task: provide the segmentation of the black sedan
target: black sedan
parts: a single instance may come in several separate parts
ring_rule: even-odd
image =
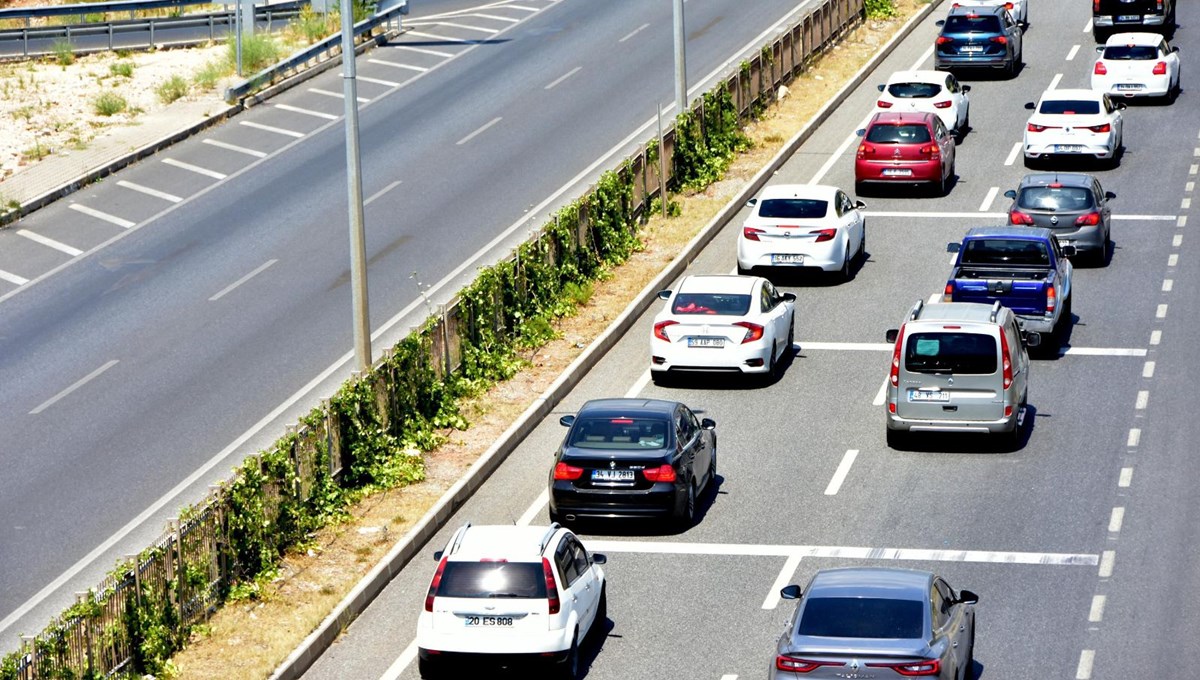
[[[589,400],[576,415],[562,416],[560,423],[570,428],[556,455],[549,481],[550,498],[549,507],[551,520],[569,523],[586,518],[668,518],[686,527],[694,521],[698,496],[715,480],[717,460],[715,422],[707,418],[699,420],[696,413],[680,402],[635,398]]]

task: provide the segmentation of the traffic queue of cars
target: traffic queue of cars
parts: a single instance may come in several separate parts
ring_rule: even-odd
[[[717,481],[717,423],[678,400],[613,397],[589,401],[576,413],[559,418],[567,430],[548,475],[550,527],[464,526],[454,533],[439,559],[418,624],[418,660],[421,677],[453,677],[486,661],[503,667],[542,664],[539,677],[577,678],[583,641],[605,630],[607,603],[604,555],[589,553],[569,527],[585,520],[660,520],[684,530],[696,520],[698,498]],[[1071,323],[1072,257],[1103,267],[1112,255],[1109,203],[1117,197],[1090,174],[1068,170],[1030,174],[1004,196],[1012,200],[1006,225],[973,229],[948,249],[958,254],[940,302],[918,302],[885,337],[893,345],[885,394],[887,445],[907,449],[915,435],[928,432],[990,433],[1007,449],[1020,448],[1029,395],[1030,348],[1057,354]],[[674,289],[659,292],[664,305],[654,320],[650,341],[650,376],[661,385],[680,372],[721,372],[775,379],[794,347],[797,295],[779,291],[771,279],[782,271],[813,270],[851,279],[855,261],[866,261],[865,204],[835,186],[775,184],[747,203],[750,212],[737,236],[737,275],[685,276]],[[798,602],[769,664],[769,678],[921,677],[961,680],[974,678],[975,592],[953,590],[943,578],[923,570],[869,567],[819,570],[804,589],[790,584],[779,595]],[[943,195],[955,181],[955,148],[970,129],[970,86],[959,83],[957,70],[999,68],[1012,78],[1020,72],[1029,10],[1027,0],[955,0],[935,42],[935,70],[895,72],[883,85],[854,161],[856,194],[877,184],[927,184]],[[1124,97],[1156,97],[1171,103],[1181,88],[1178,52],[1166,42],[1174,23],[1174,4],[1163,0],[1120,0],[1120,9],[1141,2],[1156,10],[1101,15],[1119,0],[1093,0],[1098,51],[1089,89],[1047,90],[1030,108],[1022,146],[1027,167],[1052,160],[1121,162]],[[1113,32],[1136,18],[1166,34]]]

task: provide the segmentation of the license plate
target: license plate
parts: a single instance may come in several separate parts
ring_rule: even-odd
[[[981,53],[985,48],[981,45],[966,45],[960,47],[960,51],[966,53]]]
[[[718,348],[723,347],[726,338],[718,337],[688,337],[688,347],[709,347]]]
[[[805,256],[800,254],[772,254],[772,264],[803,264]]]
[[[597,469],[592,471],[591,477],[593,481],[612,482],[630,482],[634,481],[634,470]]]
[[[1061,145],[1054,145],[1054,151],[1062,153],[1079,153],[1083,152],[1084,148],[1082,145]]]
[[[464,616],[464,625],[467,627],[490,627],[494,628],[513,627],[514,619],[510,616],[472,616]]]
[[[908,398],[910,402],[950,402],[950,396],[949,392],[912,389],[908,390]]]
[[[1139,15],[1119,15],[1115,18],[1117,22],[1140,22],[1142,17]]]
[[[1119,91],[1139,90],[1144,89],[1144,85],[1140,84],[1117,84],[1115,88]]]
[[[885,169],[881,172],[883,176],[912,176],[913,172],[911,169]]]

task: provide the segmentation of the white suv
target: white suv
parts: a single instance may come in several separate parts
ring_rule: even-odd
[[[553,523],[548,527],[500,526],[473,526],[468,523],[453,534],[445,550],[434,555],[439,559],[418,624],[417,640],[420,677],[456,676],[453,666],[474,667],[483,661],[505,666],[532,663],[548,664],[554,678],[577,678],[580,646],[593,629],[603,632],[607,614],[604,555],[590,554],[571,531]]]

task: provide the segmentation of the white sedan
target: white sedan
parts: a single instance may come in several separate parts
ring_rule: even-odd
[[[861,201],[855,202],[843,191],[835,187],[820,185],[776,185],[766,187],[759,198],[750,200],[747,204],[752,210],[737,238],[737,273],[744,274],[760,269],[779,268],[811,268],[837,273],[844,281],[850,278],[853,259],[865,257],[865,220],[861,211],[865,206]]]
[[[1177,48],[1170,46],[1161,33],[1117,33],[1109,37],[1105,45],[1097,47],[1100,57],[1096,60],[1091,77],[1091,90],[1121,97],[1150,96],[1173,100],[1180,90],[1180,61]]]
[[[780,293],[766,278],[750,276],[716,275],[696,275],[683,278],[674,290],[661,291],[658,296],[667,302],[662,311],[655,317],[651,339],[651,377],[659,383],[671,372],[690,371],[725,371],[774,377],[782,359],[792,350],[794,339],[794,293]]]
[[[1024,27],[1028,27],[1028,0],[955,0],[950,7],[976,7],[1003,6],[1008,10],[1014,21],[1020,24]]]
[[[1114,102],[1108,94],[1081,89],[1056,89],[1045,91],[1038,103],[1027,103],[1025,108],[1034,112],[1028,120],[1023,143],[1025,165],[1030,168],[1038,159],[1056,157],[1091,157],[1115,163],[1123,144],[1123,118],[1121,112],[1127,106],[1122,102]]]
[[[950,131],[954,131],[960,136],[969,126],[969,99],[967,95],[971,86],[960,84],[954,75],[946,72],[929,70],[894,72],[886,83],[877,86],[881,94],[876,103],[874,111],[906,112],[910,111],[934,113]]]

